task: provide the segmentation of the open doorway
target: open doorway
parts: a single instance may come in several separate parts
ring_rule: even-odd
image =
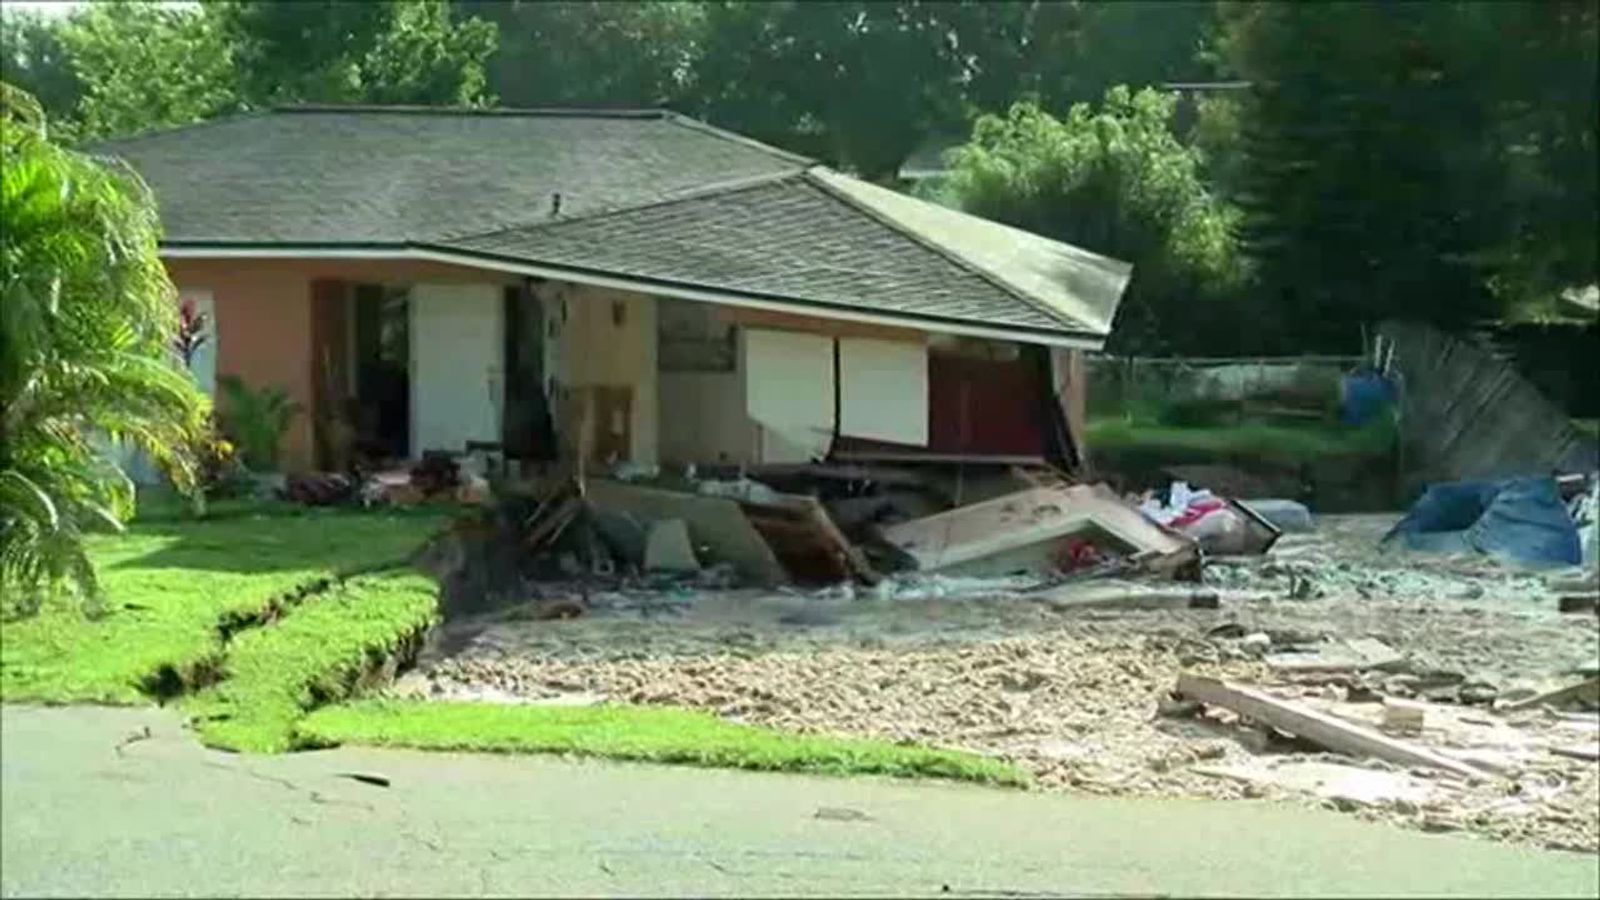
[[[410,342],[409,287],[394,285],[357,284],[353,293],[353,346],[356,402],[352,415],[358,454],[370,459],[404,459],[410,455]]]
[[[549,400],[546,390],[547,374],[544,356],[545,330],[543,309],[529,282],[506,286],[503,293],[506,379],[503,412],[503,447],[507,459],[537,463],[553,461],[558,453]]]

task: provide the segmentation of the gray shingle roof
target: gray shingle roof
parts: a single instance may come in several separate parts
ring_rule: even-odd
[[[351,246],[380,244],[626,277],[665,291],[673,286],[769,298],[812,308],[854,310],[909,319],[934,329],[942,322],[1102,340],[1108,333],[1131,267],[1114,260],[829,171],[801,158],[663,111],[489,111],[334,107],[272,111],[104,143],[90,152],[121,156],[149,182],[158,200],[169,246]]]
[[[572,266],[685,285],[796,299],[848,308],[1050,330],[1088,330],[1088,323],[1064,322],[923,243],[880,222],[831,193],[802,172],[728,189],[611,213],[529,226],[446,242],[450,248],[548,264]]]
[[[157,196],[168,242],[311,243],[400,243],[532,222],[548,216],[556,192],[564,215],[651,201],[667,194],[734,178],[798,170],[808,161],[659,111],[590,112],[556,111],[475,112],[385,108],[311,107],[253,114],[101,144],[88,150],[124,158],[145,178]]]

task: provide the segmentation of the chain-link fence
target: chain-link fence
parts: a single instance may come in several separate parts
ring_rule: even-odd
[[[1336,416],[1340,394],[1340,377],[1364,361],[1358,356],[1316,356],[1248,358],[1145,358],[1098,355],[1089,357],[1088,411],[1091,418],[1115,418],[1155,424],[1182,425],[1224,424],[1246,417],[1329,420]]]

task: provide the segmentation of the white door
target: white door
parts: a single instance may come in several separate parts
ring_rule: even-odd
[[[418,458],[426,450],[463,451],[467,441],[499,441],[503,368],[502,309],[501,288],[496,285],[417,284],[411,291],[411,455]]]

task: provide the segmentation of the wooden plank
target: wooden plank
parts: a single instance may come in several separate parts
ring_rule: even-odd
[[[1439,768],[1470,779],[1481,779],[1484,774],[1464,763],[1430,750],[1339,719],[1328,714],[1270,696],[1262,692],[1232,685],[1221,680],[1184,673],[1179,676],[1176,693],[1206,704],[1226,708],[1240,715],[1314,742],[1335,751],[1355,756],[1372,756],[1400,765]]]
[[[1502,711],[1514,711],[1542,706],[1548,704],[1559,704],[1574,700],[1586,700],[1592,703],[1600,702],[1600,676],[1587,678],[1583,681],[1555,689],[1520,700],[1503,704],[1496,708]]]
[[[1140,584],[1092,584],[1076,583],[1058,586],[1025,595],[1030,599],[1044,603],[1058,610],[1122,609],[1133,610],[1200,608],[1219,609],[1225,593],[1210,589],[1183,587],[1164,587]],[[1271,596],[1265,592],[1231,593],[1227,595],[1231,600],[1260,599]]]

